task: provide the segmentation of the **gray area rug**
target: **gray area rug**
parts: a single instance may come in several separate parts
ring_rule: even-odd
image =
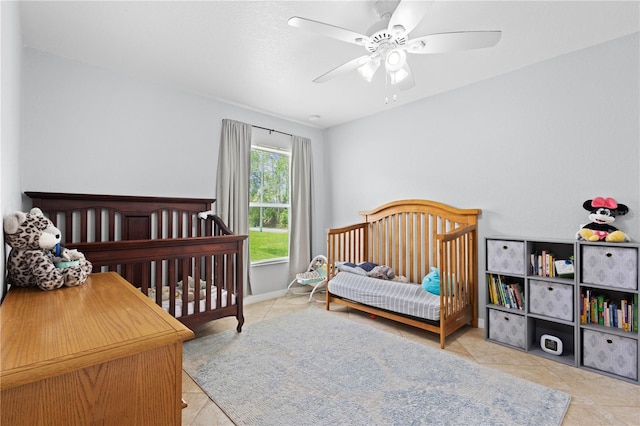
[[[354,321],[316,307],[311,307],[305,310],[244,327],[242,333],[231,330],[184,342],[183,368],[237,425],[557,425],[561,423],[570,401],[570,395],[478,365],[466,360]]]

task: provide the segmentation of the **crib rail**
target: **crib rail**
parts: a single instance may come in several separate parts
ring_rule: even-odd
[[[211,199],[132,196],[74,194],[57,193],[27,192],[35,207],[39,207],[62,233],[62,240],[65,244],[85,242],[98,242],[144,239],[183,238],[206,236],[212,235],[212,221],[207,220],[203,221],[198,218],[198,212],[208,211],[215,200]]]
[[[466,322],[471,321],[472,326],[477,327],[477,309],[476,305],[477,293],[477,267],[476,263],[477,255],[477,225],[468,225],[456,229],[448,233],[436,235],[437,247],[440,261],[439,265],[440,271],[440,303],[441,321],[444,320],[445,324],[449,324],[448,319],[462,317],[459,319]],[[446,334],[450,331],[445,329]]]
[[[242,327],[243,269],[243,242],[248,237],[240,235],[226,235],[221,236],[148,240],[137,240],[95,243],[76,243],[68,246],[82,252],[93,264],[94,272],[116,271],[147,296],[155,294],[154,301],[160,306],[164,306],[171,315],[176,317],[187,326],[192,327],[211,320],[228,316],[238,316],[238,328]],[[163,302],[163,293],[169,295],[168,300]],[[201,280],[207,284],[201,286]],[[190,287],[189,281],[195,284]]]
[[[329,281],[337,273],[336,262],[349,262],[357,264],[368,260],[367,243],[367,228],[366,224],[362,223],[346,227],[331,229],[327,232],[327,254],[328,268],[327,272]]]

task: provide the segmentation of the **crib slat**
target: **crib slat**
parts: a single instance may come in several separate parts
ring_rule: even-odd
[[[156,230],[157,234],[157,238],[160,239],[164,238],[164,219],[165,211],[167,211],[163,209],[163,210],[158,211],[157,218],[157,225]]]
[[[225,283],[223,264],[222,257],[221,255],[215,255],[216,284],[217,287],[216,292],[216,308],[221,308],[221,296],[222,288],[226,288]]]
[[[113,209],[109,209],[108,212],[109,223],[108,224],[109,229],[108,234],[108,241],[115,241],[115,212]]]
[[[226,262],[225,262],[227,267],[226,274],[226,283],[225,287],[227,290],[227,300],[226,302],[227,306],[230,306],[232,301],[233,287],[233,283],[235,276],[235,272],[233,262],[229,261],[228,256],[222,255],[228,258]]]
[[[148,295],[148,291],[150,280],[150,272],[148,268],[142,268],[142,273],[140,285],[140,289],[143,294]]]
[[[189,273],[188,258],[183,258],[179,269],[182,272],[180,278],[182,282],[182,298],[181,296],[182,304],[182,316],[189,315],[188,311],[189,305],[189,282],[188,284]],[[198,283],[194,282],[194,297],[196,289]],[[194,313],[197,312],[195,305],[194,306]]]
[[[94,237],[93,241],[96,242],[101,242],[102,240],[102,211],[100,208],[96,208],[95,210],[94,208]]]
[[[75,242],[77,241],[73,241],[73,221],[72,214],[71,212],[67,212],[65,216],[65,226],[67,242]]]
[[[167,238],[174,238],[173,229],[174,221],[175,219],[174,214],[175,212],[169,209],[168,213],[167,232]]]
[[[183,212],[187,217],[187,235],[184,237],[192,237],[197,236],[197,233],[194,233],[193,222],[193,216],[187,212]]]
[[[88,211],[84,210],[80,212],[80,242],[86,242],[88,241],[87,236],[87,212]]]
[[[181,211],[179,210],[175,210],[174,212],[177,218],[177,228],[175,237],[180,238],[182,238],[184,229],[183,226],[183,216]]]
[[[164,261],[155,261],[155,269],[156,277],[155,281],[156,303],[157,305],[162,306],[163,304],[162,294],[163,290],[163,276],[162,272],[163,266]]]
[[[211,297],[212,285],[214,285],[213,278],[213,273],[212,256],[205,256],[205,279],[207,284],[206,287],[206,310],[208,311],[212,309],[211,302]]]
[[[194,288],[195,293],[194,294],[194,300],[196,308],[196,312],[200,312],[201,290],[201,286],[200,282],[201,278],[200,261],[200,257],[196,257],[191,261],[193,261],[192,270],[193,270]],[[205,308],[206,311],[206,305]]]

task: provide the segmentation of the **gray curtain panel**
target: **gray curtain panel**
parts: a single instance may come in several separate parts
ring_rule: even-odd
[[[249,229],[248,223],[249,201],[249,185],[251,150],[251,137],[252,125],[228,119],[223,119],[218,161],[216,188],[216,208],[218,215],[235,234],[248,235]],[[243,266],[244,275],[243,279],[246,296],[252,294],[249,276],[250,265],[249,252],[249,240],[244,243]]]
[[[290,194],[290,217],[289,224],[290,228],[289,247],[289,280],[293,279],[297,273],[306,271],[311,258],[311,143],[310,139],[292,135]]]

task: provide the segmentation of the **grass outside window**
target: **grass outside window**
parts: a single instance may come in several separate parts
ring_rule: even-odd
[[[288,258],[288,232],[284,231],[268,231],[250,230],[249,234],[250,248],[250,262],[257,262],[279,258]]]

